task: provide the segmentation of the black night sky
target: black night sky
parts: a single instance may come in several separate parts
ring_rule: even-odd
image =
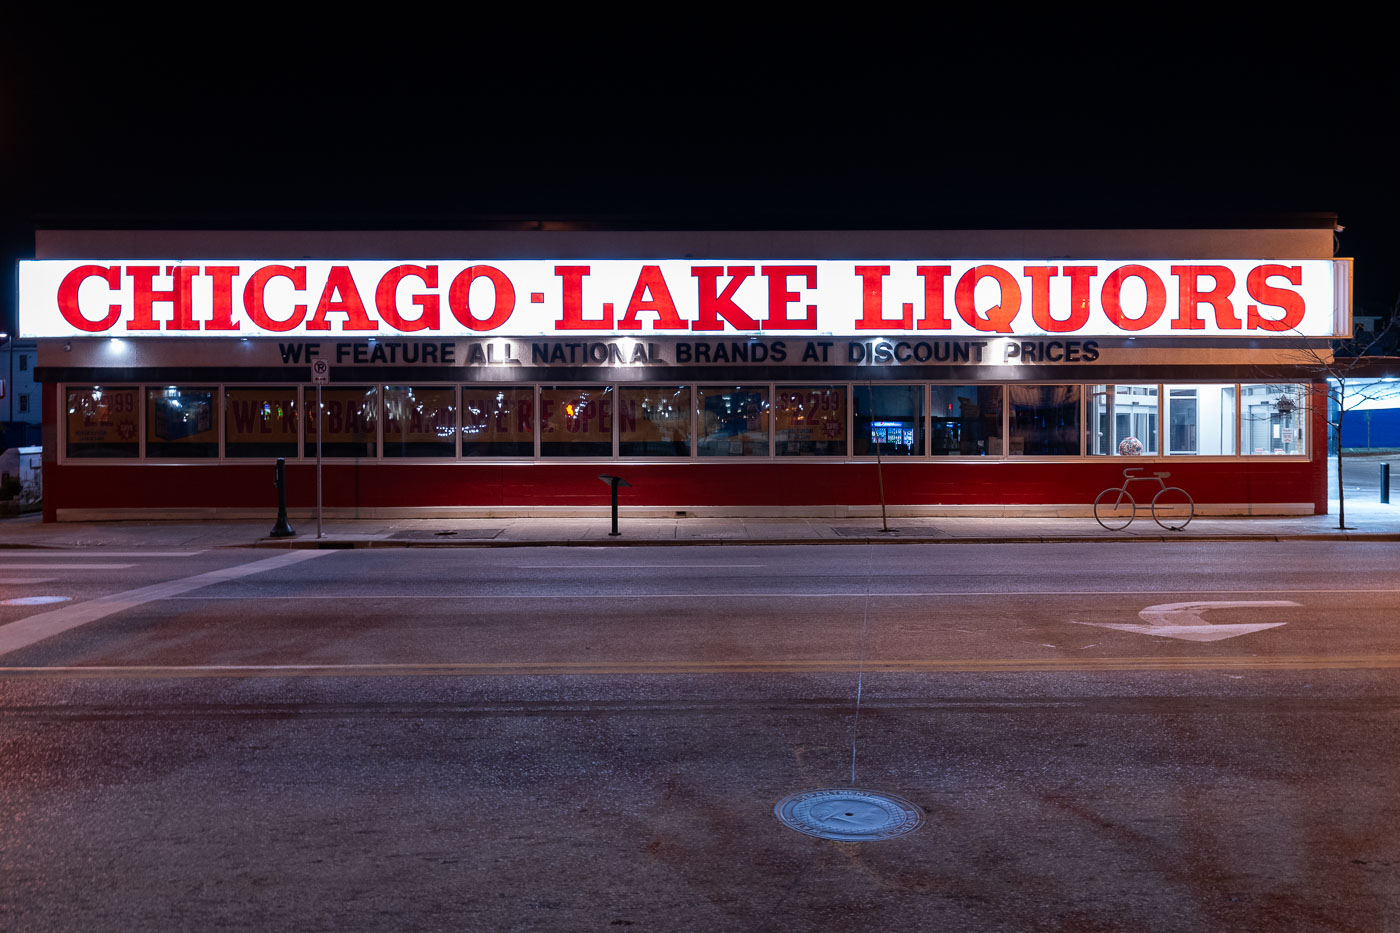
[[[0,252],[4,260],[0,329],[14,332],[14,261],[32,255],[34,227],[459,228],[535,220],[646,228],[899,228],[1267,225],[1293,215],[1334,212],[1344,226],[1337,254],[1356,257],[1358,313],[1388,313],[1400,291],[1395,135],[1400,83],[1389,49],[1360,40],[1382,27],[1349,17],[1345,36],[1309,21],[1192,19],[1176,13],[1170,22],[1080,19],[1063,12],[929,21],[833,19],[826,29],[715,12],[665,19],[661,10],[622,25],[600,18],[444,21],[407,9],[367,15],[359,29],[334,20],[239,9],[220,22],[179,16],[143,23],[118,13],[54,23],[24,13],[0,40]]]

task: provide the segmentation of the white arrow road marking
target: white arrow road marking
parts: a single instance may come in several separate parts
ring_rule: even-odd
[[[1284,622],[1228,624],[1213,625],[1202,617],[1206,610],[1228,608],[1252,608],[1297,607],[1298,603],[1290,601],[1194,601],[1150,606],[1138,613],[1147,625],[1114,623],[1074,622],[1087,625],[1154,636],[1201,642],[1218,641],[1285,625]]]

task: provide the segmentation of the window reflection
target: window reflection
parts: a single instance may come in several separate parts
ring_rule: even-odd
[[[1011,426],[1008,452],[1013,455],[1044,456],[1066,456],[1080,454],[1080,385],[1014,385],[1008,387],[1011,407]]]
[[[215,457],[218,453],[218,433],[215,417],[216,390],[212,387],[196,388],[168,386],[159,388],[149,387],[146,391],[146,456],[156,458]]]
[[[1003,454],[1002,426],[1003,398],[1002,387],[987,385],[933,385],[931,399],[931,452],[936,456],[999,456]]]
[[[290,386],[261,386],[257,387],[230,387],[225,390],[224,448],[226,457],[275,457],[292,458],[297,456],[297,388]]]
[[[518,386],[463,385],[462,390],[462,456],[534,456],[534,395],[533,388]]]
[[[579,457],[612,456],[612,386],[590,386],[585,387],[547,387],[540,390],[541,438],[540,451],[542,456]]]
[[[455,457],[456,405],[455,388],[439,386],[424,387],[384,386],[384,456],[389,457]]]
[[[1141,455],[1156,455],[1158,451],[1158,409],[1159,387],[1155,385],[1104,384],[1091,386],[1089,401],[1090,453],[1096,455],[1132,456]]]
[[[1308,410],[1308,386],[1296,384],[1257,384],[1241,386],[1241,451],[1248,455],[1287,455],[1308,453],[1305,441]]]
[[[375,457],[377,452],[378,391],[376,386],[322,388],[323,419],[325,432],[322,445],[322,455],[326,457]],[[315,457],[316,453],[317,421],[314,392],[308,392],[305,446],[305,456]]]
[[[767,386],[753,387],[700,387],[698,391],[700,430],[697,447],[700,456],[767,456],[769,452],[769,403]]]
[[[691,432],[691,394],[688,386],[665,386],[643,387],[625,386],[619,388],[618,418],[619,422],[619,453],[623,456],[688,456],[690,452]]]

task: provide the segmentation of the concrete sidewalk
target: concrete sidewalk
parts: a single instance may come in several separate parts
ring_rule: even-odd
[[[324,538],[317,539],[315,518],[293,517],[296,538],[268,538],[276,516],[271,510],[265,520],[134,521],[43,524],[36,515],[0,520],[0,568],[4,564],[3,549],[112,547],[185,549],[225,547],[332,548],[367,547],[445,547],[822,544],[903,543],[993,543],[1111,541],[1305,540],[1400,541],[1400,505],[1347,501],[1347,530],[1338,529],[1335,501],[1330,515],[1287,518],[1197,518],[1182,532],[1166,531],[1142,514],[1125,531],[1107,532],[1090,517],[1049,518],[987,517],[890,518],[888,534],[878,517],[866,518],[620,518],[620,536],[611,538],[609,518],[329,519],[323,522]]]

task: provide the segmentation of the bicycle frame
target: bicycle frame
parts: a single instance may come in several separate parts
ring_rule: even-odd
[[[1152,476],[1133,475],[1143,472],[1144,467],[1123,469],[1123,481],[1120,487],[1109,487],[1100,492],[1094,502],[1093,510],[1096,521],[1105,529],[1113,531],[1125,529],[1136,517],[1137,503],[1128,486],[1134,482],[1156,483],[1158,488],[1151,501],[1151,510],[1154,521],[1166,530],[1181,531],[1194,518],[1194,501],[1182,488],[1166,486],[1165,480],[1171,476],[1170,472],[1154,472]],[[1126,519],[1122,515],[1125,499],[1129,507]],[[1168,499],[1159,512],[1159,502],[1165,495]],[[1186,512],[1183,520],[1179,513],[1184,507]],[[1179,494],[1179,498],[1173,497],[1172,493]],[[1111,506],[1106,496],[1112,498]]]

